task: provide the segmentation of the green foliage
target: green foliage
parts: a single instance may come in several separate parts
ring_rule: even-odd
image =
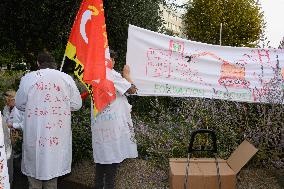
[[[83,162],[81,160],[92,159],[92,141],[91,134],[90,113],[90,109],[86,108],[83,108],[78,111],[74,112],[72,112],[72,147],[73,155],[72,159],[73,163]]]
[[[283,106],[239,103],[215,100],[201,99],[187,99],[163,97],[132,97],[130,100],[133,105],[133,110],[136,134],[140,156],[159,162],[167,166],[169,157],[186,157],[186,154],[190,131],[196,128],[209,128],[215,130],[218,136],[218,144],[219,156],[226,158],[240,143],[246,136],[261,149],[255,159],[255,163],[268,162],[281,166],[279,159],[283,159],[280,146],[280,128],[283,128]],[[1,35],[0,42],[0,63],[7,64],[12,64],[24,58],[29,63],[33,63],[37,52],[45,48],[53,52],[58,62],[61,61],[72,25],[81,2],[81,0],[67,0],[63,1],[47,0],[31,1],[1,0],[0,7],[0,31]],[[219,35],[220,23],[223,23],[222,44],[234,46],[254,46],[262,33],[263,25],[263,16],[254,0],[234,0],[228,1],[192,0],[185,17],[186,33],[190,39],[213,44],[219,44]],[[118,52],[119,56],[116,67],[120,70],[125,63],[128,24],[131,24],[155,31],[161,30],[162,21],[159,15],[159,5],[163,0],[110,0],[104,2],[109,43],[110,47]],[[72,114],[73,146],[73,163],[86,159],[92,158],[92,152],[90,122],[90,109],[82,109]],[[17,88],[15,81],[23,73],[3,72],[0,76],[0,89],[3,93],[8,88]]]
[[[144,115],[134,114],[136,136],[139,149],[139,153],[142,158],[150,159],[163,167],[167,167],[168,163],[168,158],[175,157],[187,157],[187,150],[190,136],[190,132],[196,129],[205,128],[211,129],[215,131],[217,135],[218,156],[226,159],[245,138],[251,141],[259,150],[253,161],[254,165],[264,165],[268,166],[272,165],[278,168],[283,168],[284,164],[281,143],[281,128],[283,128],[284,109],[283,105],[255,104],[240,103],[227,101],[193,98],[185,99],[175,98],[173,104],[176,103],[177,106],[168,107],[156,101],[159,108],[148,111],[148,115]],[[197,139],[196,145],[208,145],[209,140],[203,137]],[[207,157],[211,154],[192,154],[196,157]]]
[[[19,71],[9,71],[3,72],[5,71],[0,71],[0,111],[2,112],[4,108],[6,102],[4,97],[4,93],[9,89],[13,89],[13,90],[17,91],[18,87],[19,87],[20,79],[23,74],[23,72]],[[21,153],[22,137],[22,132],[20,131],[18,131],[19,136],[17,137],[15,137],[15,142],[13,145],[13,149],[16,154],[17,154]]]
[[[13,90],[17,91],[19,85],[20,79],[23,74],[23,72],[19,71],[9,71],[3,72],[5,71],[0,71],[0,94],[1,98],[0,103],[1,112],[2,111],[5,105],[5,101],[4,96],[3,94],[9,89],[15,89]]]
[[[128,28],[129,24],[135,25],[140,27],[154,31],[158,31],[162,25],[162,21],[159,14],[159,3],[164,2],[161,0],[134,0],[136,1],[130,0],[113,0],[109,1],[104,1],[105,5],[106,20],[109,43],[109,46],[113,49],[118,52],[118,64],[115,66],[120,70],[125,63],[126,50],[127,46]]]
[[[284,105],[266,104],[253,104],[196,98],[143,97],[132,96],[129,100],[133,106],[133,118],[136,136],[140,157],[155,162],[164,169],[168,166],[168,158],[175,157],[186,157],[189,140],[190,132],[195,129],[202,128],[209,128],[216,132],[218,140],[218,155],[223,158],[227,158],[232,152],[242,141],[245,137],[260,149],[253,161],[254,165],[264,165],[268,166],[273,165],[279,168],[283,168],[284,164],[283,149],[281,145],[281,137],[283,135],[284,109]],[[90,103],[88,100],[82,109],[72,113],[73,153],[73,163],[80,162],[85,159],[92,159],[92,146],[91,135],[90,112]],[[0,86],[0,90],[3,94],[9,87],[17,90],[19,79],[23,72],[1,72],[0,77],[1,81]],[[197,140],[197,145],[209,143],[203,137]],[[2,97],[0,103],[2,110],[4,105],[4,100]],[[204,156],[208,156],[208,154],[194,155],[197,157]]]
[[[82,0],[67,0],[63,1],[51,0],[44,0],[32,1],[24,0],[20,1],[12,0],[1,0],[0,7],[0,31],[1,35],[0,44],[0,55],[5,52],[12,54],[16,52],[20,52],[20,58],[23,57],[26,62],[30,63],[33,69],[35,65],[35,59],[38,52],[46,49],[52,52],[55,56],[58,63],[61,62],[67,42],[73,23]],[[127,42],[128,26],[130,23],[141,27],[156,31],[161,27],[162,22],[159,13],[159,4],[163,0],[138,0],[134,1],[130,0],[118,0],[106,1],[104,2],[109,43],[111,47],[119,53],[119,61],[118,69],[125,63],[125,58]]]
[[[2,19],[0,21],[0,31],[1,35],[0,44],[0,60],[5,64],[9,63],[14,64],[15,60],[9,57],[18,54],[17,59],[23,58],[27,62],[33,67],[37,53],[45,48],[50,51],[55,56],[58,63],[60,63],[62,59],[69,34],[81,2],[81,0],[70,0],[60,1],[50,0],[28,1],[2,0],[0,6],[0,15]],[[111,47],[118,52],[119,57],[117,66],[120,70],[125,63],[125,59],[127,43],[128,25],[131,24],[146,28],[151,30],[156,31],[161,27],[162,22],[159,13],[159,4],[162,0],[139,0],[135,1],[127,0],[120,1],[120,0],[105,1],[104,2],[109,43]],[[89,110],[80,110],[79,112],[75,112],[72,117],[73,121],[72,127],[73,129],[73,158],[74,162],[91,157],[91,146],[90,123],[89,119],[90,115]]]
[[[12,0],[2,0],[0,6],[0,17],[2,18],[0,21],[0,31],[1,35],[0,44],[0,52],[7,51],[14,54],[13,48],[14,49],[22,54],[20,55],[29,63],[34,64],[37,53],[45,48],[49,50],[64,49],[66,44],[70,29],[72,25],[80,3],[82,2],[78,0],[69,1],[71,0],[64,1],[48,0],[31,1],[25,0],[20,1]],[[60,59],[62,59],[64,51],[61,51]]]
[[[222,22],[222,45],[231,46],[240,46],[255,47],[262,34],[264,26],[263,15],[258,4],[255,0],[232,0],[228,1],[220,0],[190,0],[187,7],[187,11],[184,17],[185,29],[185,33],[190,40],[198,41],[211,44],[219,44],[220,25]]]
[[[11,51],[3,51],[0,55],[0,66],[2,67],[7,66],[7,68],[10,68],[18,62],[20,62],[20,56],[18,52],[14,49],[9,50]]]

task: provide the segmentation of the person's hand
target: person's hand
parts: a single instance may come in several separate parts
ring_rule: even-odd
[[[127,91],[128,94],[135,94],[137,92],[137,88],[136,87],[133,83],[132,79],[130,77],[130,67],[127,65],[125,65],[123,69],[123,76],[130,84],[131,82],[131,86]]]
[[[11,129],[13,129],[13,126],[11,124],[7,124],[7,127]]]
[[[127,65],[125,65],[123,69],[123,76],[126,80],[130,79],[130,67]]]

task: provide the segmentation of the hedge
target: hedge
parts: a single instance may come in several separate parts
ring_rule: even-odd
[[[246,138],[250,141],[260,150],[251,162],[251,165],[284,168],[283,145],[284,111],[284,105],[274,104],[250,103],[243,103],[210,99],[196,98],[180,98],[158,97],[142,97],[132,96],[129,100],[133,107],[132,115],[133,119],[140,158],[147,159],[159,166],[167,169],[169,157],[186,157],[190,132],[198,128],[206,128],[214,130],[217,134],[218,150],[218,156],[222,158],[227,158],[238,145]],[[72,114],[73,148],[73,163],[79,162],[85,159],[92,160],[92,151],[89,101],[87,101],[82,109]],[[2,93],[9,88],[17,89],[22,72],[0,72],[0,88]],[[206,145],[209,141],[205,138],[198,138],[197,145]],[[4,99],[0,100],[0,108],[3,109]],[[195,154],[195,156],[208,156],[211,154]]]

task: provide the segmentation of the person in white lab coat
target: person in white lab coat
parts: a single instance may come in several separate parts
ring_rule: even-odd
[[[15,107],[14,107],[11,112],[8,120],[8,128],[13,129],[21,130],[23,129],[24,119],[24,112],[19,110]]]
[[[23,129],[24,113],[23,111],[18,110],[15,106],[15,99],[16,91],[9,89],[4,95],[6,100],[6,104],[3,110],[3,117],[6,125],[10,130],[13,129],[17,129],[21,130]],[[16,130],[12,130],[14,131]]]
[[[138,155],[136,142],[134,138],[134,134],[133,125],[130,112],[131,112],[131,105],[129,104],[125,95],[127,93],[136,93],[136,88],[129,75],[130,71],[128,66],[126,65],[123,71],[123,78],[119,73],[112,69],[109,73],[113,80],[116,91],[116,99],[94,118],[93,110],[91,110],[92,136],[93,156],[96,164],[95,185],[95,189],[114,189],[115,177],[119,165],[124,159],[131,158],[136,158]],[[116,55],[114,51],[110,50],[110,54],[112,62],[112,68],[114,63],[114,59]]]
[[[5,104],[2,114],[3,112],[3,128],[5,140],[4,139],[5,143],[7,157],[8,167],[9,177],[9,181],[11,184],[12,186],[13,180],[13,162],[14,156],[12,144],[13,144],[12,137],[11,136],[17,132],[12,128],[13,116],[18,112],[19,112],[15,106],[15,97],[16,93],[14,90],[10,89],[4,93],[4,94],[6,102],[6,106]],[[14,122],[15,122],[15,126],[20,124],[21,120],[16,120],[16,117],[22,119],[20,115],[18,115],[17,117],[16,115]]]
[[[25,75],[21,80],[19,88],[16,94],[16,106],[19,110],[24,111],[23,140],[22,153],[22,162],[21,169],[23,173],[28,176],[29,185],[29,189],[57,189],[57,178],[71,172],[72,150],[71,116],[71,112],[80,109],[82,102],[79,91],[73,79],[68,75],[56,69],[55,59],[47,52],[43,52],[38,55],[37,62],[40,70],[31,72]]]
[[[0,180],[1,178],[0,187],[2,189],[10,189],[9,177],[7,165],[7,149],[5,148],[6,143],[5,141],[6,139],[5,134],[3,130],[4,128],[8,129],[7,127],[2,124],[5,123],[4,119],[2,119],[2,113],[0,110]]]

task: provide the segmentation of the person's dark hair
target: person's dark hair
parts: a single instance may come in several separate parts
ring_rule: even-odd
[[[56,66],[55,58],[48,52],[42,52],[38,54],[37,60],[39,65],[39,69],[43,69],[48,68],[53,69],[57,69],[57,64]]]
[[[110,49],[109,51],[110,53],[110,57],[114,59],[118,59],[116,58],[118,57],[116,52],[114,50]]]

